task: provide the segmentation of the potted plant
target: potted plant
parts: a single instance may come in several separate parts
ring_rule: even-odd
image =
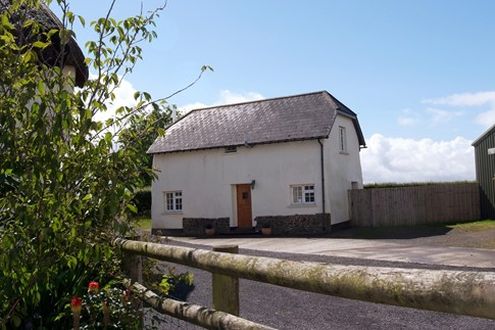
[[[205,234],[208,236],[213,236],[215,234],[215,230],[213,226],[211,225],[213,224],[207,224],[205,227]]]
[[[272,233],[272,228],[270,224],[268,223],[263,223],[262,226],[261,230],[263,235],[271,235]]]

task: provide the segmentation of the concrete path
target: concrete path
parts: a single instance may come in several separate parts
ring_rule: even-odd
[[[169,239],[181,242],[211,246],[229,244],[239,245],[240,248],[262,251],[333,256],[376,260],[406,262],[437,265],[458,266],[488,268],[495,268],[495,250],[454,247],[425,246],[417,244],[410,244],[405,239],[403,243],[392,243],[382,240],[347,239],[339,238],[267,238],[263,237],[257,238],[219,238],[207,239],[183,237],[175,237]]]

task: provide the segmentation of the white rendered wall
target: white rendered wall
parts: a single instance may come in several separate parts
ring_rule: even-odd
[[[154,156],[153,167],[158,170],[158,178],[152,184],[152,210],[153,228],[182,228],[182,218],[214,218],[229,217],[231,226],[237,226],[235,185],[251,183],[255,179],[255,185],[252,191],[252,203],[253,219],[258,216],[308,214],[322,213],[321,187],[320,146],[317,140],[304,141],[261,145],[256,145],[251,148],[238,147],[236,153],[225,153],[223,148],[197,151],[160,154]],[[359,144],[352,120],[338,114],[329,139],[323,139],[325,160],[325,177],[326,213],[330,212],[333,225],[350,219],[348,208],[348,193],[353,181],[358,182],[358,187],[362,189],[362,174],[359,155]],[[294,184],[315,184],[315,204],[299,206],[291,205],[290,187]],[[183,211],[179,213],[166,212],[164,192],[182,190]],[[346,128],[347,153],[341,153],[339,149],[339,125]]]
[[[246,184],[255,180],[255,185],[252,191],[252,203],[253,219],[258,216],[277,215],[312,214],[321,213],[321,186],[320,147],[316,139],[296,142],[256,145],[251,148],[238,147],[236,153],[225,153],[223,148],[198,151],[158,154],[154,156],[154,168],[159,170],[157,179],[152,186],[152,210],[153,228],[182,228],[182,217],[203,218],[211,218],[230,217],[230,226],[237,226],[235,203],[235,184]],[[291,195],[289,186],[295,184],[315,184],[315,204],[302,206],[291,205]],[[180,214],[166,213],[165,208],[164,192],[182,190],[183,210]]]
[[[326,189],[325,191],[327,203],[326,204],[330,209],[332,225],[350,220],[348,197],[348,191],[351,187],[353,181],[358,183],[359,190],[363,187],[362,174],[359,152],[359,144],[358,137],[351,119],[342,115],[338,115],[332,128],[329,139],[324,140],[325,150],[325,183]],[[339,126],[345,127],[346,135],[347,153],[340,152],[339,139]]]

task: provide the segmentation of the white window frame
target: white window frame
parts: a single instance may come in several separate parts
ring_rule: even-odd
[[[347,153],[347,143],[346,132],[346,128],[343,126],[339,126],[339,138],[338,136],[339,149],[340,153]]]
[[[182,212],[183,208],[183,198],[182,191],[166,191],[168,192],[164,192],[164,209],[165,213],[177,213]]]
[[[302,184],[290,185],[290,196],[292,205],[316,205],[315,185],[311,183],[312,184]]]

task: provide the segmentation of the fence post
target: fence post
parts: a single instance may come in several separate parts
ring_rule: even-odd
[[[124,272],[130,279],[133,283],[136,282],[142,283],[143,279],[143,257],[137,254],[123,252],[122,264],[122,268]],[[131,237],[127,237],[126,239],[133,240],[140,240],[140,236],[135,236]]]
[[[212,289],[213,305],[214,309],[234,315],[239,316],[239,278],[220,274],[212,273]],[[213,251],[220,252],[238,254],[239,249],[237,245],[222,245],[213,247]]]

